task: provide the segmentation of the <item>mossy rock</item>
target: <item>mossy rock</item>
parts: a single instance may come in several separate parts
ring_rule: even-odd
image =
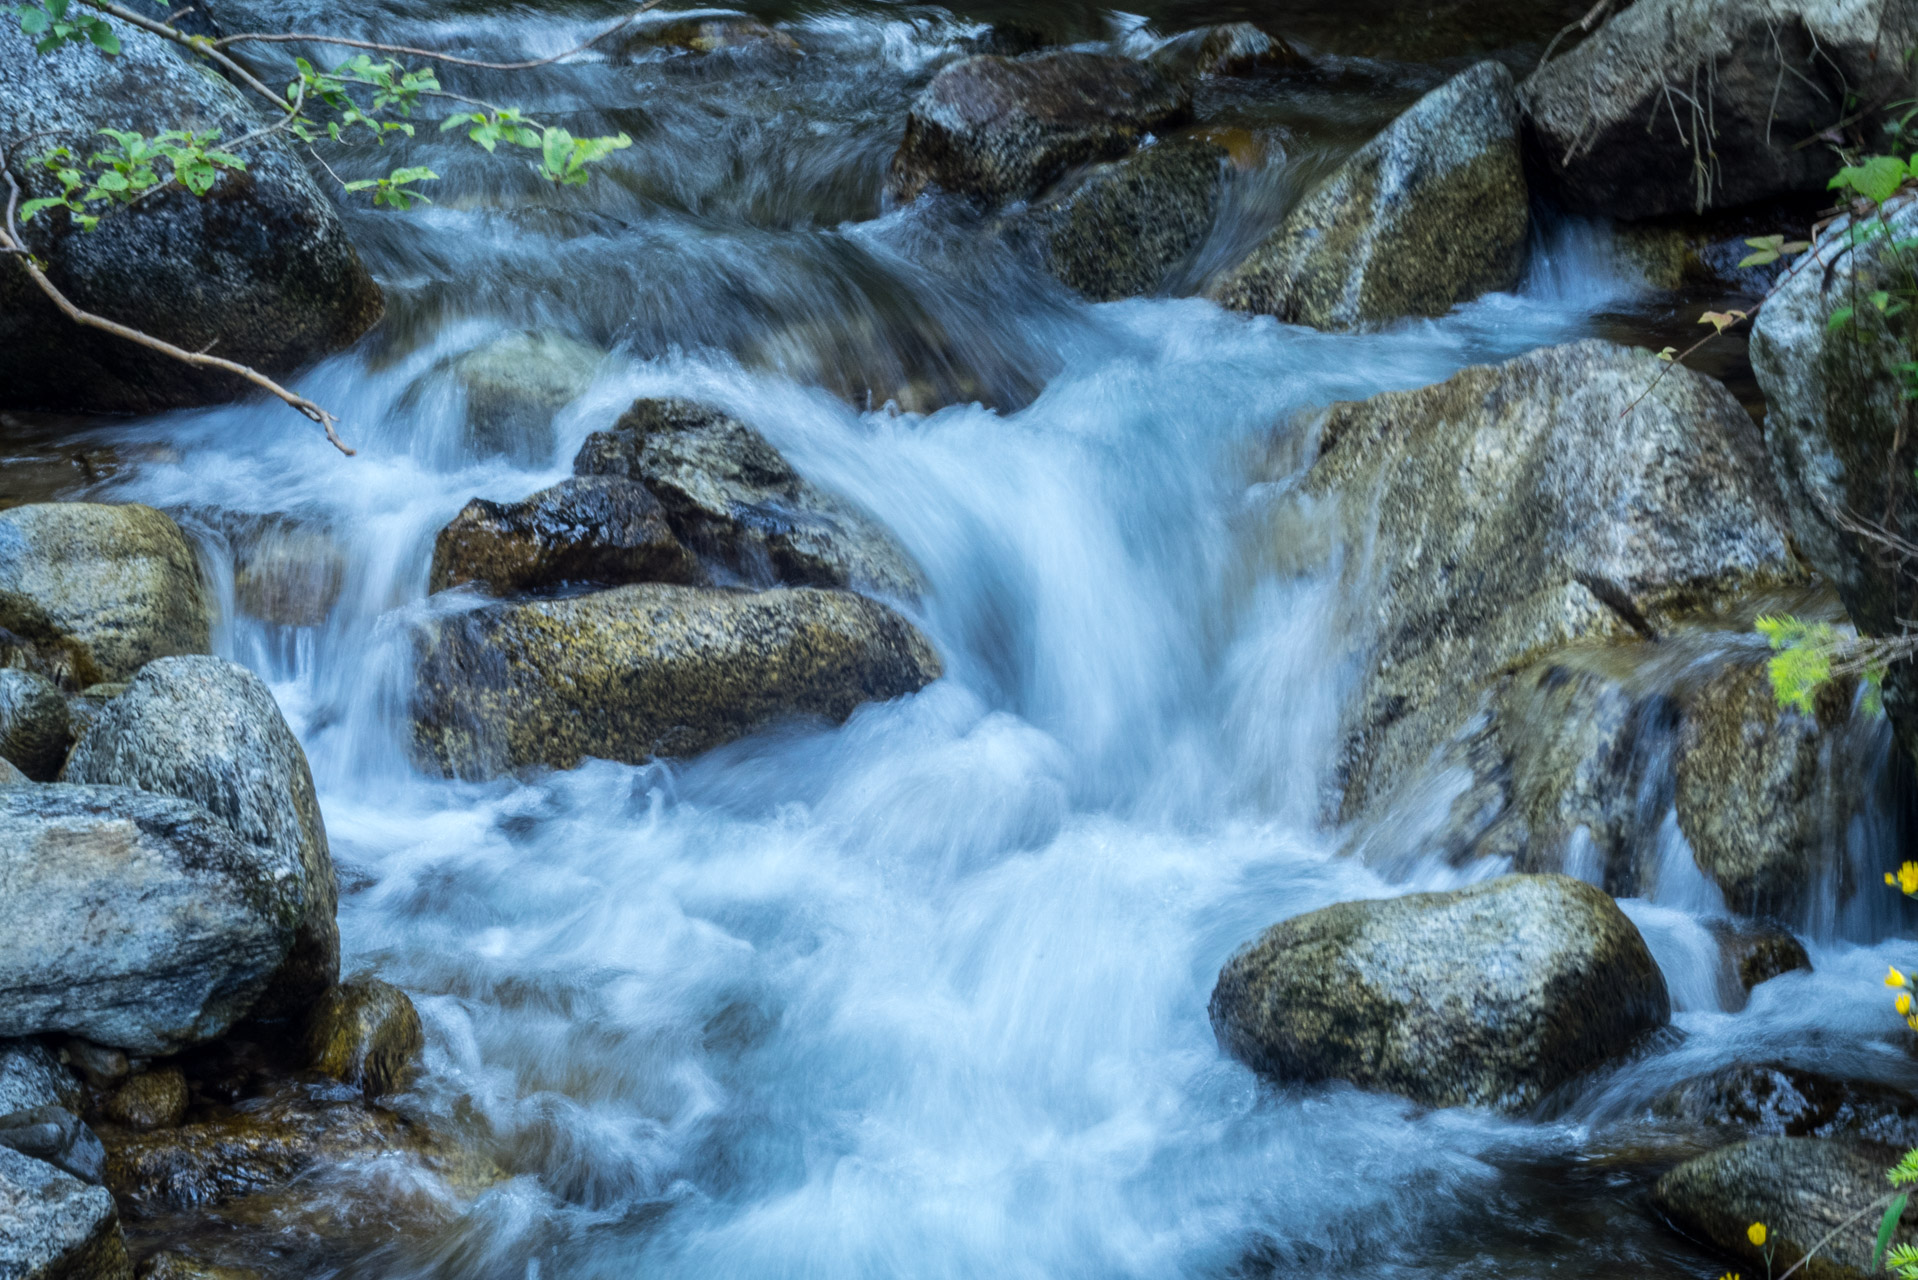
[[[161,1066],[130,1076],[107,1100],[104,1109],[109,1120],[126,1128],[143,1131],[171,1127],[181,1122],[188,1104],[188,1091],[184,1073],[176,1066]]]
[[[377,979],[361,978],[339,984],[322,997],[309,1017],[305,1035],[305,1056],[309,1067],[360,1089],[371,1098],[402,1089],[424,1044],[424,1030],[410,998],[401,990]]]

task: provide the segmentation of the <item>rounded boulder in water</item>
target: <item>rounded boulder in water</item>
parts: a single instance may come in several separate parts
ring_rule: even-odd
[[[425,1041],[420,1019],[408,995],[386,982],[368,978],[341,983],[323,996],[313,1011],[306,1033],[306,1058],[311,1067],[344,1082],[361,1088],[371,1098],[402,1088]]]
[[[1600,889],[1562,875],[1512,875],[1456,891],[1338,904],[1279,923],[1226,963],[1211,999],[1211,1017],[1222,1046],[1261,1073],[1280,1081],[1348,1080],[1364,1088],[1393,1092],[1430,1105],[1526,1110],[1560,1085],[1628,1048],[1670,1019],[1670,1002],[1663,978],[1636,927]]]
[[[72,741],[67,704],[56,687],[42,676],[17,668],[0,669],[0,758],[6,759],[35,781],[49,781],[57,774]]]

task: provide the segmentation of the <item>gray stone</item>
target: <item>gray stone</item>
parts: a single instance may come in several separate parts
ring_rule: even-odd
[[[1109,55],[1062,50],[1016,59],[987,55],[971,57],[943,68],[913,103],[902,142],[890,165],[889,189],[896,198],[909,201],[930,185],[999,205],[1036,196],[1073,166],[1117,158],[1134,149],[1146,135],[1178,126],[1191,118],[1191,94],[1140,62]]]
[[[33,781],[49,781],[57,774],[73,742],[66,700],[52,682],[33,672],[17,668],[0,669],[0,758],[6,758]]]
[[[1890,1190],[1885,1175],[1901,1156],[1901,1148],[1876,1143],[1787,1137],[1764,1137],[1717,1150],[1683,1163],[1655,1184],[1652,1206],[1683,1233],[1706,1243],[1744,1268],[1781,1274],[1797,1265],[1810,1247],[1836,1230],[1837,1234],[1797,1273],[1811,1280],[1862,1280],[1870,1271],[1878,1214],[1867,1212],[1846,1231],[1839,1228]],[[1750,1243],[1746,1232],[1752,1222],[1765,1222],[1769,1233],[1765,1252]],[[1891,1238],[1898,1244],[1918,1243],[1918,1234],[1908,1216]]]
[[[276,890],[295,905],[295,937],[285,963],[255,1012],[272,1017],[301,1009],[338,980],[337,879],[307,760],[265,683],[242,666],[210,656],[161,659],[144,667],[123,694],[113,699],[74,749],[61,778],[68,782],[119,785],[199,802],[259,852],[259,863],[286,881]]]
[[[210,615],[194,553],[180,529],[166,514],[139,504],[58,503],[21,506],[0,513],[0,634],[0,659],[35,670],[70,689],[125,679],[149,661],[169,655],[206,652],[210,647]]]
[[[698,559],[678,540],[658,499],[641,483],[618,476],[575,477],[511,505],[475,498],[437,535],[428,586],[433,593],[465,583],[478,583],[497,596],[573,584],[621,585],[647,581],[691,584],[704,577]]]
[[[83,1092],[79,1082],[51,1048],[36,1040],[0,1041],[0,1115],[46,1106],[62,1106],[71,1110],[83,1105]]]
[[[4,758],[0,756],[0,788],[32,785],[32,781],[15,766]]]
[[[852,504],[805,481],[759,433],[741,421],[696,403],[677,399],[641,399],[608,431],[590,435],[574,462],[580,476],[617,476],[643,483],[658,499],[677,538],[711,565],[717,577],[759,586],[774,584],[857,588],[898,596],[916,595],[921,583],[917,567],[884,529]]]
[[[1684,1082],[1661,1097],[1652,1108],[1657,1116],[1703,1127],[1737,1129],[1749,1136],[1846,1137],[1886,1143],[1902,1149],[1918,1145],[1918,1099],[1901,1089],[1868,1081],[1848,1081],[1786,1065],[1738,1063]]]
[[[1904,199],[1888,212],[1889,227],[1853,246],[1848,222],[1830,228],[1794,272],[1771,295],[1754,323],[1750,349],[1753,368],[1767,404],[1766,439],[1775,473],[1789,506],[1797,546],[1821,575],[1830,581],[1862,636],[1900,637],[1918,594],[1918,572],[1903,555],[1891,553],[1885,540],[1918,541],[1918,504],[1913,503],[1909,478],[1918,464],[1918,441],[1907,428],[1909,406],[1897,365],[1911,358],[1901,321],[1894,325],[1872,305],[1858,305],[1850,323],[1835,329],[1828,323],[1834,312],[1880,289],[1901,290],[1906,277],[1889,244],[1918,234],[1918,201]],[[1918,680],[1907,661],[1893,666],[1884,689],[1884,708],[1908,757],[1918,760]]]
[[[48,263],[53,281],[74,303],[193,351],[211,348],[224,357],[280,376],[353,342],[377,320],[383,308],[379,291],[353,251],[336,211],[283,135],[259,137],[243,148],[246,172],[222,174],[204,199],[177,186],[103,216],[96,230],[84,233],[59,212],[39,216],[24,229],[27,241]],[[122,51],[110,59],[84,43],[39,56],[16,22],[0,26],[0,113],[13,137],[34,141],[8,149],[9,166],[30,197],[58,194],[53,175],[30,161],[43,148],[64,145],[83,155],[99,147],[96,131],[108,127],[152,134],[184,126],[217,131],[227,144],[263,127],[271,110],[164,40],[113,19]],[[0,408],[137,413],[231,398],[252,387],[234,376],[188,366],[110,335],[77,327],[60,314],[21,271],[0,271]]]
[[[55,784],[0,790],[0,1037],[66,1032],[141,1054],[168,1052],[220,1034],[250,1010],[285,957],[301,913],[298,865],[267,858],[199,804],[125,788]]]
[[[465,394],[468,426],[473,447],[483,456],[500,455],[531,464],[545,463],[554,448],[553,420],[556,414],[590,387],[603,352],[558,334],[534,331],[507,335],[466,353],[452,363],[452,373]]]
[[[1637,930],[1606,894],[1569,876],[1505,876],[1464,890],[1340,904],[1278,923],[1226,964],[1211,999],[1211,1019],[1223,1047],[1255,1069],[1280,1081],[1348,1080],[1364,1088],[1395,1092],[1433,1106],[1473,1105],[1521,1112],[1580,1073],[1625,1051],[1670,1019],[1665,982]]]
[[[67,701],[70,729],[76,743],[100,717],[114,698],[125,692],[129,682],[119,681],[91,685],[70,696]]]
[[[6,1148],[0,1148],[0,1275],[10,1280],[131,1280],[132,1274],[112,1195],[102,1187],[88,1185],[46,1163]]]
[[[590,756],[635,763],[659,756],[692,755],[783,718],[809,716],[842,721],[861,703],[912,693],[942,674],[937,654],[911,623],[881,604],[847,592],[806,589],[753,592],[645,584],[563,599],[499,605],[428,620],[417,633],[418,661],[413,705],[416,755],[423,766],[463,777],[482,777],[538,763],[568,769]]]
[[[1213,284],[1210,294],[1225,306],[1328,329],[1345,329],[1412,316],[1436,316],[1487,291],[1509,288],[1519,281],[1529,226],[1529,201],[1520,154],[1518,120],[1511,75],[1500,63],[1480,63],[1426,95],[1322,182],[1245,260]]]
[[[1918,8],[1903,0],[1639,0],[1618,10],[1596,33],[1533,73],[1520,90],[1538,158],[1553,177],[1560,201],[1575,212],[1629,218],[1734,207],[1797,192],[1822,191],[1836,166],[1826,146],[1804,144],[1847,119],[1874,140],[1890,104],[1912,93],[1904,56],[1918,39]]]
[[[105,1149],[99,1138],[70,1111],[59,1105],[45,1105],[0,1115],[0,1146],[43,1161],[89,1184],[100,1185],[104,1178]]]

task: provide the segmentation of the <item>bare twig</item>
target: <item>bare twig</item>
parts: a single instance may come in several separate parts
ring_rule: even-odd
[[[1802,1255],[1799,1261],[1778,1276],[1775,1280],[1787,1280],[1807,1264],[1818,1251],[1869,1212],[1888,1206],[1898,1193],[1891,1192],[1866,1205],[1831,1230]]]
[[[0,247],[16,258],[42,293],[75,324],[99,330],[160,353],[185,364],[217,369],[239,377],[268,391],[322,427],[329,442],[349,456],[355,452],[337,434],[335,417],[316,403],[294,393],[247,365],[202,353],[191,352],[139,330],[81,309],[64,295],[45,274],[17,233],[17,212],[22,192],[8,165],[4,150],[0,150],[0,175],[4,175],[9,192],[0,226]]]
[[[1561,41],[1575,29],[1589,33],[1612,6],[1615,0],[1600,0],[1580,19],[1565,26],[1554,37],[1539,60],[1538,67],[1543,67],[1550,59]]]
[[[223,37],[210,43],[217,50],[236,43],[325,43],[386,53],[422,57],[445,63],[488,70],[512,71],[532,69],[556,63],[583,51],[628,27],[642,15],[657,6],[661,0],[647,0],[630,14],[578,45],[549,57],[513,63],[501,63],[466,58],[418,47],[397,45],[312,33],[244,33]]]

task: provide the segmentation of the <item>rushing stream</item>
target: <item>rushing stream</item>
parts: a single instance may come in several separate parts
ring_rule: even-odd
[[[769,11],[802,49],[586,57],[521,75],[445,73],[447,85],[634,143],[583,190],[548,190],[521,167],[434,133],[341,169],[430,163],[435,204],[406,215],[357,208],[348,226],[389,297],[383,328],[297,385],[338,413],[358,457],[338,457],[294,416],[264,403],[81,429],[129,461],[87,492],[167,506],[197,535],[223,599],[218,648],[266,676],[310,755],[340,875],[347,970],[371,970],[411,992],[429,1028],[426,1068],[405,1105],[476,1142],[512,1177],[471,1195],[396,1156],[309,1177],[304,1202],[390,1206],[399,1236],[368,1220],[315,1252],[273,1223],[209,1230],[203,1243],[319,1276],[574,1277],[1714,1276],[1724,1267],[1656,1225],[1641,1203],[1645,1169],[1674,1158],[1646,1104],[1675,1080],[1732,1060],[1786,1058],[1892,1082],[1917,1082],[1879,988],[1898,905],[1871,888],[1898,853],[1883,802],[1833,832],[1832,882],[1804,926],[1816,968],[1767,983],[1739,1013],[1720,1007],[1705,920],[1724,912],[1667,819],[1657,900],[1626,902],[1668,975],[1681,1033],[1532,1121],[1420,1107],[1341,1086],[1273,1090],[1217,1049],[1205,1004],[1222,961],[1270,922],[1336,901],[1460,884],[1503,869],[1418,856],[1352,858],[1323,816],[1339,701],[1356,671],[1335,574],[1298,572],[1263,516],[1307,446],[1311,406],[1440,380],[1460,367],[1646,320],[1642,289],[1611,260],[1607,229],[1543,218],[1526,284],[1445,317],[1363,336],[1320,335],[1175,296],[1092,306],[1032,272],[941,199],[888,209],[880,182],[911,94],[985,27],[930,7]],[[908,609],[945,658],[945,680],[837,726],[791,725],[689,761],[457,784],[419,774],[406,755],[407,621],[424,608],[433,533],[475,494],[511,501],[565,476],[581,440],[644,394],[716,403],[755,425],[809,478],[866,506],[911,550],[930,585]],[[1220,258],[1269,227],[1299,184],[1477,47],[1434,65],[1349,58],[1335,74],[1211,86],[1205,108],[1258,134],[1267,163],[1237,181],[1213,239]],[[535,57],[574,45],[616,10],[296,0],[246,9],[253,23],[434,44],[486,57]],[[511,456],[473,440],[450,362],[499,336],[546,329],[612,352],[540,446]],[[228,534],[234,516],[279,514],[324,531],[343,553],[339,599],[321,626],[269,625],[236,608]],[[1144,17],[1070,11],[1076,38],[1150,44]],[[1863,757],[1882,770],[1888,737],[1875,729]]]

